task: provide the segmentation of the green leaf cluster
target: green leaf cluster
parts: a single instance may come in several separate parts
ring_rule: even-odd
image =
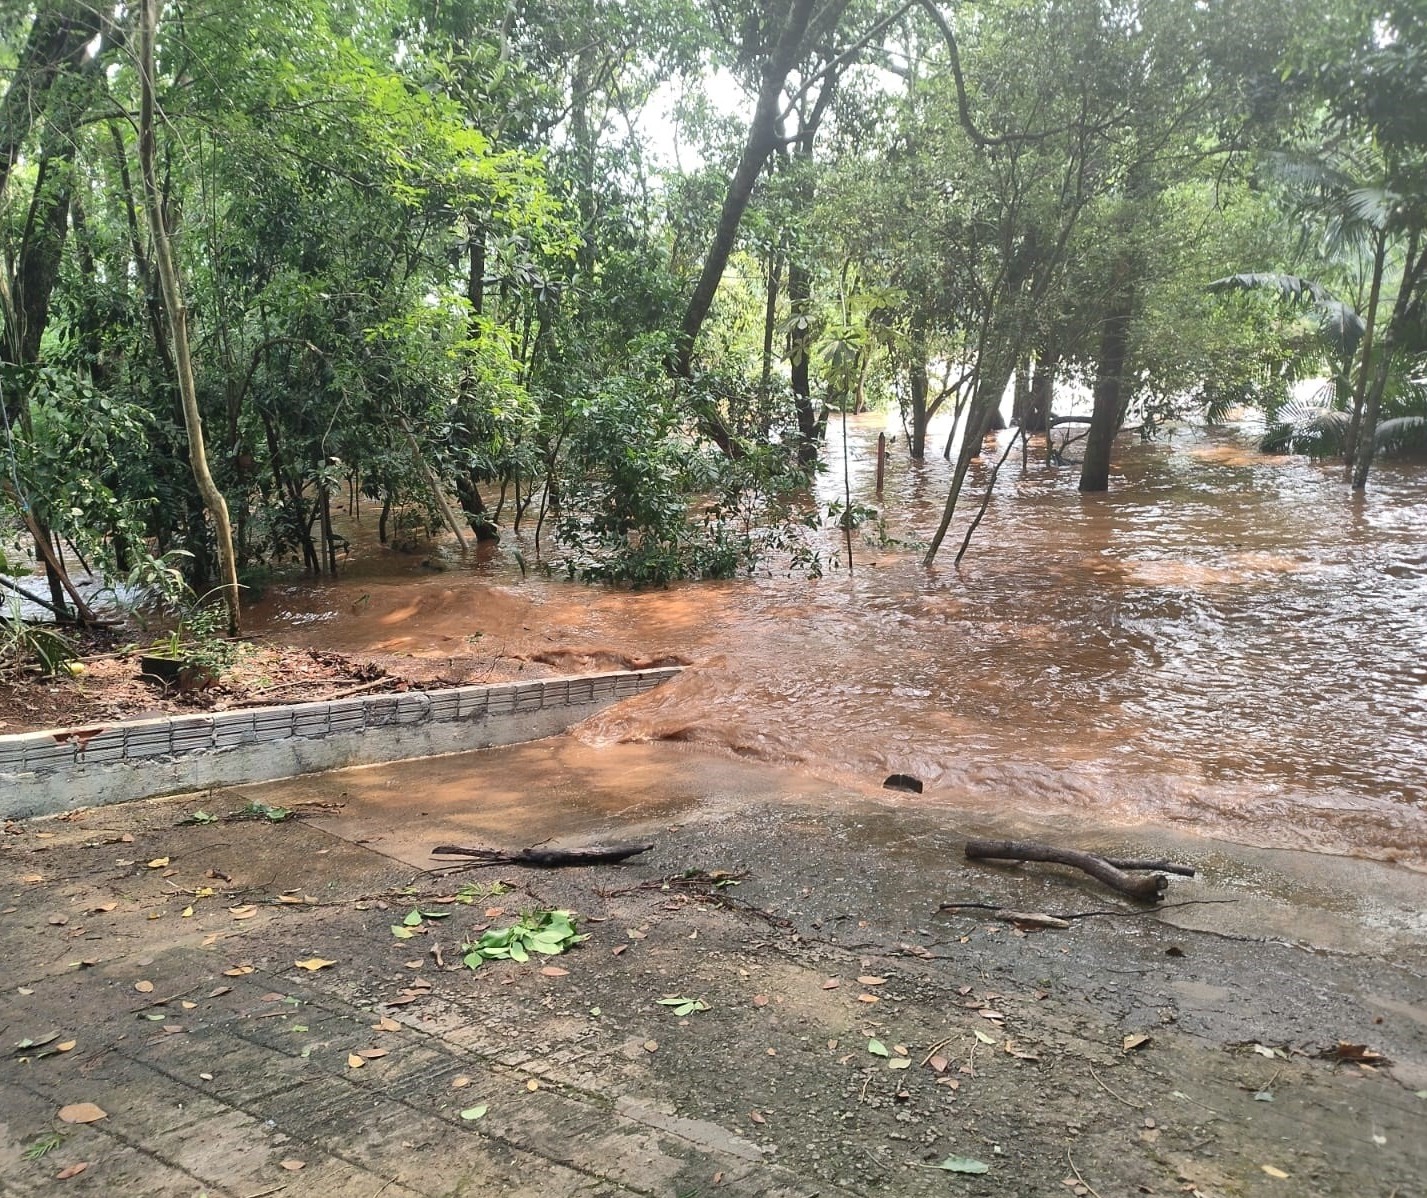
[[[548,956],[559,955],[578,943],[588,939],[590,934],[577,934],[573,913],[562,910],[541,910],[524,914],[518,922],[504,928],[485,930],[476,941],[462,945],[464,965],[475,970],[487,961],[504,960],[526,962],[532,954]]]

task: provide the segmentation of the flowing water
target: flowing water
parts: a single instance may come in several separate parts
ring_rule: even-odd
[[[911,773],[926,782],[921,805],[1018,812],[1044,820],[1171,824],[1244,843],[1356,855],[1427,868],[1427,469],[1420,463],[1378,464],[1366,499],[1353,500],[1332,468],[1256,454],[1244,433],[1179,429],[1151,445],[1121,438],[1109,496],[1080,497],[1074,470],[1008,460],[974,544],[959,569],[950,564],[967,516],[963,512],[935,568],[923,568],[921,548],[936,527],[950,471],[940,458],[914,468],[893,445],[884,497],[872,495],[877,417],[849,422],[847,456],[853,499],[884,512],[884,535],[856,535],[852,563],[815,580],[791,573],[633,593],[521,576],[509,546],[534,561],[534,545],[516,538],[478,562],[444,549],[434,561],[361,548],[338,583],[277,586],[257,609],[257,630],[334,648],[403,653],[456,666],[472,648],[526,658],[532,670],[571,672],[673,656],[692,665],[674,682],[589,720],[576,734],[591,750],[617,742],[678,741],[715,753],[785,764],[825,779],[874,791],[888,773]],[[819,485],[823,501],[843,495],[843,445],[835,422],[830,470]],[[988,473],[982,465],[969,478],[967,512],[973,511]],[[825,557],[840,544],[833,529],[822,544]]]

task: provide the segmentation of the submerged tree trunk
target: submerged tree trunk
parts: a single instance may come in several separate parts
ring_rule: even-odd
[[[929,381],[927,365],[927,345],[925,325],[919,320],[914,320],[909,339],[908,384],[910,399],[909,453],[912,461],[922,462],[925,458],[927,433],[930,417],[928,402],[929,396]]]
[[[1091,420],[1078,488],[1083,494],[1108,491],[1112,445],[1123,419],[1125,396],[1124,380],[1135,301],[1131,263],[1123,258],[1115,267],[1116,280],[1110,307],[1103,321]]]
[[[1037,354],[1032,372],[1027,405],[1021,427],[1026,433],[1043,433],[1048,431],[1057,364],[1056,356],[1051,352],[1044,350]]]
[[[1374,253],[1372,278],[1360,354],[1360,366],[1354,391],[1352,412],[1344,452],[1344,481],[1351,481],[1355,489],[1361,490],[1365,486],[1367,471],[1365,466],[1362,471],[1363,483],[1358,483],[1355,463],[1359,457],[1371,458],[1371,451],[1363,453],[1363,419],[1376,344],[1375,331],[1387,250],[1386,236],[1380,232],[1374,234]]]

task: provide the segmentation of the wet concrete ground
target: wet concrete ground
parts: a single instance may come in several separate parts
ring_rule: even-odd
[[[657,746],[594,748],[565,740],[93,812],[10,828],[0,843],[0,939],[7,961],[0,1025],[4,1046],[59,1035],[0,1061],[0,1194],[190,1195],[659,1195],[1324,1195],[1410,1198],[1427,1193],[1427,936],[1422,927],[1422,876],[1394,868],[1142,833],[1045,826],[839,791],[806,777]],[[962,860],[963,838],[983,834],[1034,837],[1126,855],[1174,855],[1201,868],[1201,879],[1174,881],[1164,910],[1140,912],[1057,867],[984,868]],[[647,837],[656,848],[629,865],[542,873],[505,867],[441,877],[420,872],[443,841],[508,848]],[[573,909],[590,940],[551,961],[460,968],[460,944],[477,929],[543,906]],[[343,803],[312,819],[177,825],[198,809],[219,817],[252,803]],[[1077,915],[1069,929],[1024,933],[976,908],[937,912],[948,901]],[[689,869],[747,872],[735,888],[659,885]],[[399,940],[390,930],[413,908],[451,912]],[[59,1121],[61,1107],[89,1102],[106,1114],[88,1125]],[[1346,1063],[1318,1056],[1344,1042],[1381,1055]],[[708,1008],[679,1019],[659,998],[702,998]],[[983,1163],[984,1174],[938,1169],[949,1157]]]

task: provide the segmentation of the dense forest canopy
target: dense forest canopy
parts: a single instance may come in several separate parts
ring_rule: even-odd
[[[1374,455],[1423,444],[1427,273],[1427,24],[1416,5],[1352,0],[1327,8],[1300,0],[770,0],[575,0],[195,0],[188,4],[45,0],[0,15],[0,521],[6,531],[0,574],[66,619],[91,615],[69,574],[77,561],[129,586],[225,594],[236,628],[242,587],[280,560],[336,572],[335,507],[365,502],[385,540],[443,526],[461,544],[532,532],[541,560],[577,577],[644,582],[734,574],[798,549],[797,527],[820,519],[806,493],[830,411],[899,407],[912,459],[945,451],[957,464],[936,555],[970,464],[1005,415],[1051,457],[1069,419],[1083,431],[1080,490],[1109,487],[1111,440],[1130,422],[1148,436],[1166,419],[1255,408],[1267,418],[1267,447],[1337,458],[1347,486],[1366,487]],[[1089,411],[1056,410],[1067,383],[1089,389]],[[928,426],[951,414],[960,433],[933,446]],[[15,573],[33,555],[45,582]]]

